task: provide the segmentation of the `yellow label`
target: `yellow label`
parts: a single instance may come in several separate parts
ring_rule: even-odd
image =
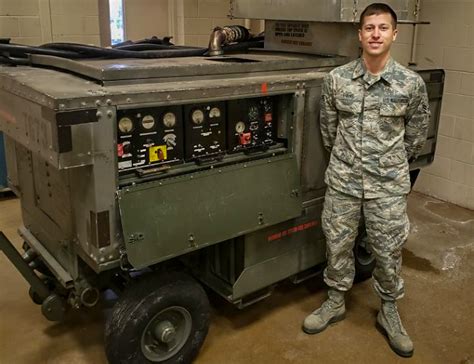
[[[165,145],[159,145],[161,146],[157,146],[149,147],[149,163],[165,160],[167,159],[167,146]]]

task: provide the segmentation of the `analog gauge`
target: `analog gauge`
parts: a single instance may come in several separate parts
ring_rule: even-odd
[[[235,128],[236,132],[239,133],[239,134],[244,132],[245,130],[245,123],[241,121],[240,121],[236,123]]]
[[[193,123],[197,124],[198,125],[202,124],[204,120],[204,114],[202,110],[198,109],[197,109],[193,111],[192,115],[192,119]]]
[[[124,117],[119,120],[118,127],[121,133],[126,134],[126,133],[130,133],[133,129],[133,123],[131,119],[127,117]]]
[[[254,106],[250,106],[249,109],[248,114],[250,121],[254,121],[258,120],[259,114],[259,108],[257,106],[253,105]]]
[[[218,107],[214,107],[210,110],[209,114],[210,118],[220,118],[221,116],[221,111]]]
[[[151,115],[147,115],[145,116],[144,116],[141,122],[141,124],[143,128],[148,130],[153,128],[155,125],[155,120],[153,116]]]
[[[176,122],[176,116],[175,114],[171,112],[168,112],[164,114],[163,119],[163,124],[168,128],[172,128],[175,126]]]

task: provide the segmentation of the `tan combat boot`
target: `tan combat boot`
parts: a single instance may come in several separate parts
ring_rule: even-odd
[[[402,325],[395,301],[382,301],[382,307],[377,316],[377,327],[387,338],[390,346],[394,352],[403,357],[412,357],[414,350],[413,343]]]
[[[329,289],[328,294],[329,298],[316,310],[306,317],[303,324],[303,331],[308,334],[315,334],[321,332],[330,324],[343,320],[345,317],[345,313],[344,292],[338,291],[334,289]]]

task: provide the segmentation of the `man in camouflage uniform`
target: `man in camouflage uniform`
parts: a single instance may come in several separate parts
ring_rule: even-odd
[[[303,330],[310,334],[321,332],[330,324],[345,318],[344,293],[351,288],[355,272],[353,248],[361,217],[365,220],[368,247],[377,260],[373,274],[375,290],[382,300],[382,306],[377,318],[378,326],[388,338],[391,348],[399,355],[408,357],[413,354],[413,344],[402,325],[395,302],[404,295],[404,284],[400,275],[402,247],[409,233],[409,223],[406,211],[406,201],[410,188],[408,160],[415,158],[421,150],[426,137],[430,114],[425,84],[419,75],[395,62],[390,56],[390,47],[397,34],[395,12],[385,4],[376,3],[368,6],[361,15],[359,37],[363,51],[361,58],[335,69],[328,74],[324,81],[321,99],[321,131],[324,145],[331,155],[325,178],[327,189],[322,217],[322,227],[326,237],[328,265],[324,273],[325,282],[329,286],[328,297],[321,307],[308,316],[303,323]]]

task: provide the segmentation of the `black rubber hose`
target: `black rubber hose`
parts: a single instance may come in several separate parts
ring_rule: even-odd
[[[234,51],[240,51],[247,50],[250,48],[263,48],[264,46],[264,42],[262,41],[249,41],[247,42],[237,43],[224,46],[223,49],[225,52]]]
[[[253,41],[264,41],[265,37],[264,35],[258,35],[254,37],[248,40],[248,41],[252,42]]]
[[[168,50],[177,49],[187,49],[191,50],[204,49],[201,47],[182,46],[170,45],[159,44],[147,43],[141,43],[139,44],[133,44],[125,45],[118,47],[117,47],[113,49],[126,50],[138,51],[149,50],[159,50],[164,49]]]
[[[149,50],[174,49],[175,47],[171,45],[167,45],[150,43],[141,43],[137,44],[131,44],[113,48],[113,49],[122,50],[136,51]]]
[[[31,65],[31,62],[28,60],[30,59],[20,58],[15,58],[9,57],[2,55],[0,55],[0,64],[6,64],[11,66],[24,65]]]
[[[188,49],[172,49],[140,51],[132,51],[117,49],[112,49],[86,45],[71,43],[51,43],[40,46],[43,48],[74,52],[90,58],[167,58],[176,57],[199,56],[203,55],[208,50],[204,48]]]
[[[11,64],[24,64],[18,61],[19,58],[26,59],[31,54],[46,55],[72,59],[95,58],[140,58],[144,59],[167,58],[180,57],[201,56],[205,55],[208,50],[203,48],[169,45],[154,43],[131,44],[112,49],[73,43],[50,43],[37,47],[14,44],[8,44],[0,43],[0,53],[3,53],[9,60],[4,62]],[[233,51],[246,50],[249,48],[259,48],[263,47],[263,41],[258,37],[245,42],[228,45],[223,48],[227,51]]]
[[[14,58],[8,57],[8,58],[12,65],[21,65],[30,66],[31,64],[31,63],[30,59],[18,58]]]
[[[94,46],[81,44],[71,43],[50,43],[39,46],[44,49],[53,49],[57,50],[75,52],[84,56],[92,58],[136,58],[135,53],[136,52],[117,49],[110,49]]]
[[[75,52],[61,50],[49,49],[45,49],[38,47],[27,46],[15,44],[0,44],[0,53],[7,53],[12,56],[22,58],[27,58],[29,54],[35,54],[55,56],[59,57],[68,58],[82,58],[84,57]]]
[[[161,39],[155,36],[150,37],[152,38],[147,38],[136,41],[129,40],[119,43],[112,45],[112,48],[119,48],[123,46],[126,46],[134,44],[159,44],[168,45],[172,45],[174,44],[170,42],[171,38],[172,37],[165,37]]]
[[[178,47],[171,45],[156,44],[150,43],[141,43],[139,44],[134,44],[124,45],[119,47],[113,48],[120,50],[137,51],[156,50],[160,50],[164,49],[168,50],[173,49],[178,49]]]

